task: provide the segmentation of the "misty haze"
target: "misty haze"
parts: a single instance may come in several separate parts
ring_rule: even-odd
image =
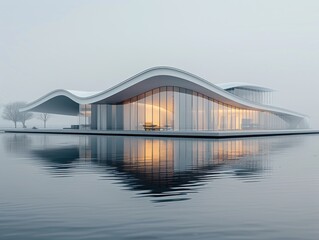
[[[0,0],[0,239],[240,239],[302,239],[317,240],[319,235],[319,194],[318,190],[319,151],[317,145],[319,138],[319,94],[319,1],[313,0],[240,0],[151,0],[90,0],[42,1]]]
[[[319,50],[317,46],[319,35],[318,25],[319,21],[318,11],[319,5],[317,1],[213,1],[194,2],[190,1],[129,1],[125,2],[109,1],[69,1],[58,3],[54,1],[1,1],[0,16],[1,37],[0,46],[1,85],[0,106],[15,101],[30,102],[55,89],[64,89],[88,91],[98,91],[106,89],[148,68],[162,65],[176,67],[195,74],[213,83],[232,82],[244,82],[262,85],[276,90],[274,104],[308,115],[310,119],[311,126],[315,128],[319,126],[319,114],[315,110],[317,106],[317,94],[319,71]],[[1,119],[0,126],[11,126],[11,123]],[[40,120],[28,124],[41,126]]]

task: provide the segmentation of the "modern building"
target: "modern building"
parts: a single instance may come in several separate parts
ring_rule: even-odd
[[[272,93],[271,89],[256,85],[241,83],[231,83],[215,85],[197,76],[175,68],[167,67],[156,67],[144,71],[109,89],[98,92],[85,92],[65,90],[56,90],[49,93],[26,106],[20,111],[44,112],[48,113],[79,116],[79,127],[83,129],[110,130],[168,131],[201,131],[262,130],[297,129],[308,128],[308,118],[304,115],[288,110],[276,107],[271,105]]]

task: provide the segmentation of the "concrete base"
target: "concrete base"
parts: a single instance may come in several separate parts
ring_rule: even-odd
[[[306,129],[290,130],[256,130],[234,131],[200,131],[196,132],[190,131],[110,131],[112,130],[104,131],[90,130],[68,129],[0,129],[0,131],[8,133],[28,133],[51,134],[67,134],[90,135],[106,135],[129,136],[143,136],[166,137],[178,137],[201,138],[224,138],[247,137],[268,136],[287,135],[312,134],[319,134],[319,130]]]

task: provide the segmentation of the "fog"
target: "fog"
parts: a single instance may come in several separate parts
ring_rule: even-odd
[[[213,83],[236,81],[259,84],[276,90],[276,105],[308,115],[313,128],[319,128],[319,113],[317,109],[319,98],[317,93],[319,72],[319,1],[270,0],[264,1],[252,0],[164,1],[149,0],[141,1],[103,1],[93,0],[89,1],[73,0],[54,1],[32,0],[26,1],[0,0],[0,105],[15,101],[32,101],[54,89],[93,90],[104,90],[148,68],[161,65],[176,67],[197,75]],[[11,123],[0,118],[0,127]]]

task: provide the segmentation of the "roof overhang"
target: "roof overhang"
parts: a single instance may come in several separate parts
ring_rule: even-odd
[[[175,86],[193,90],[217,100],[239,108],[257,109],[263,111],[268,111],[284,115],[292,115],[296,117],[304,118],[305,116],[301,114],[284,109],[260,104],[246,100],[228,92],[222,88],[211,83],[206,80],[185,71],[170,67],[156,67],[144,71],[130,78],[107,90],[99,92],[81,92],[65,90],[62,89],[53,91],[47,94],[23,108],[21,111],[27,111],[44,112],[71,115],[77,115],[79,112],[79,104],[91,104],[96,103],[113,104],[117,104],[123,101],[155,88],[163,86]]]
[[[221,88],[225,90],[236,89],[244,89],[252,91],[267,92],[274,92],[274,90],[266,87],[255,84],[246,83],[240,82],[227,82],[229,83],[224,83],[214,84]]]
[[[68,115],[72,115],[74,116],[78,115],[79,111],[79,103],[66,96],[62,95],[57,95],[40,104],[39,104],[28,110],[21,109],[20,111],[27,111],[40,112],[56,114]]]

